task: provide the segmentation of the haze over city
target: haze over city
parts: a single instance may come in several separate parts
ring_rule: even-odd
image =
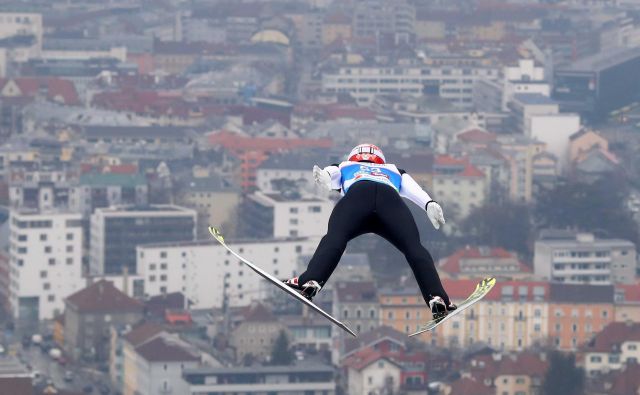
[[[265,395],[632,395],[640,392],[640,3],[635,0],[450,0],[102,0],[0,0],[0,395],[83,394],[166,395],[254,394]],[[320,260],[334,247],[329,227],[334,221],[351,222],[333,208],[349,196],[345,165],[355,152],[361,165],[394,170],[367,176],[356,185],[384,181],[404,198],[418,231],[452,304],[461,304],[484,277],[495,277],[496,285],[485,297],[432,330],[410,337],[432,318],[432,309],[418,284],[423,253],[397,239],[366,233],[351,240],[330,279],[313,289],[313,303],[354,331],[356,338],[256,273],[211,236],[208,226],[219,229],[227,246],[266,272],[297,286],[319,245]],[[361,201],[379,211],[377,194]],[[351,150],[360,144],[373,144],[369,152]],[[408,191],[407,178],[420,193]]]

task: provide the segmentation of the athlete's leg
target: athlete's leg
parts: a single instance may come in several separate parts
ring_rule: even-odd
[[[447,305],[451,302],[443,287],[431,255],[421,243],[417,226],[409,209],[398,193],[390,187],[382,185],[378,187],[376,212],[379,224],[375,232],[389,241],[404,254],[413,272],[424,299],[428,303],[432,296],[441,296]]]
[[[298,283],[302,285],[308,281],[315,280],[322,286],[328,280],[338,263],[347,245],[348,241],[366,232],[367,219],[372,215],[374,205],[375,183],[368,181],[359,181],[351,186],[346,195],[338,201],[331,214],[326,235],[322,238],[309,263],[306,271],[298,277]]]

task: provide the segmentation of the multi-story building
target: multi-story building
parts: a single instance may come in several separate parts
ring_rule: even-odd
[[[359,104],[366,105],[371,103],[378,94],[405,94],[417,97],[424,95],[436,96],[450,101],[457,107],[469,109],[473,108],[473,89],[476,80],[481,78],[492,79],[497,78],[498,72],[495,68],[484,66],[466,66],[443,64],[434,64],[421,66],[363,66],[359,65],[351,66],[346,65],[338,67],[337,70],[324,72],[322,78],[322,91],[329,93],[348,93],[357,100]]]
[[[38,57],[41,53],[43,41],[43,19],[41,14],[35,13],[9,12],[2,12],[0,15],[0,39],[21,38],[26,38],[31,45],[12,48],[10,55],[13,61],[24,62],[33,57]]]
[[[533,161],[535,156],[544,152],[546,147],[544,143],[523,135],[513,134],[515,135],[502,135],[498,136],[499,152],[503,158],[507,160],[508,175],[505,189],[510,199],[514,201],[527,202],[531,201],[533,194]]]
[[[595,333],[599,332],[615,318],[614,305],[614,288],[610,285],[550,284],[550,302],[548,310],[548,327],[549,343],[557,349],[569,351],[576,351],[579,346],[593,337]]]
[[[485,342],[492,347],[503,350],[521,350],[536,344],[542,344],[547,336],[547,318],[549,287],[547,283],[518,281],[501,281],[484,299],[470,308],[463,314],[459,314],[450,320],[449,325],[442,326],[440,332],[430,333],[421,335],[423,340],[435,345],[454,347],[466,347],[479,341]],[[402,289],[384,289],[379,292],[381,325],[386,325],[405,333],[412,333],[432,317],[417,288],[407,287]],[[455,302],[463,301],[474,289],[477,280],[450,280],[444,279],[443,284],[450,298]]]
[[[548,232],[543,231],[534,246],[534,273],[539,277],[556,282],[582,284],[634,283],[637,262],[635,245],[631,241],[615,239],[598,239],[593,234],[564,231]]]
[[[69,200],[71,185],[68,172],[60,169],[29,171],[25,169],[16,169],[9,174],[9,198],[10,206],[15,209],[25,208],[46,211],[55,207],[63,209],[69,208]]]
[[[375,284],[371,281],[354,282],[352,281],[340,281],[334,285],[334,292],[333,315],[347,324],[358,333],[371,331],[379,326],[379,303]]]
[[[602,330],[597,333],[591,342],[584,344],[580,349],[580,361],[586,372],[589,376],[593,376],[615,370],[621,370],[626,365],[637,364],[640,359],[640,324],[629,322],[615,322],[609,324]]]
[[[518,279],[531,276],[531,268],[520,262],[515,254],[498,247],[489,247],[485,246],[475,247],[468,246],[458,250],[449,256],[442,259],[439,266],[439,272],[456,278],[474,278],[484,273],[489,273],[496,278],[509,279]]]
[[[294,190],[277,193],[266,194],[258,191],[249,196],[242,209],[239,232],[242,236],[257,239],[275,237],[308,237],[321,236],[326,233],[328,220],[334,204],[331,200],[301,195]]]
[[[124,381],[123,394],[128,395],[153,395],[157,394],[168,395],[188,394],[189,385],[182,379],[182,374],[185,369],[195,369],[201,365],[201,359],[200,352],[193,346],[180,339],[177,335],[173,335],[163,332],[138,342],[134,345],[126,341],[123,349],[124,359]]]
[[[138,247],[137,258],[138,271],[143,278],[144,293],[151,296],[165,293],[182,292],[190,300],[192,308],[202,308],[221,307],[226,296],[230,306],[245,306],[253,299],[264,300],[275,289],[238,260],[232,257],[225,247],[214,241],[175,243],[151,244]],[[296,273],[298,257],[313,254],[319,239],[295,238],[288,239],[242,240],[227,239],[226,243],[247,259],[257,264],[264,270],[279,278],[288,278]]]
[[[580,59],[566,67],[558,67],[554,73],[554,81],[553,98],[559,102],[561,111],[578,112],[587,119],[595,121],[608,116],[613,111],[628,105],[636,100],[636,93],[640,88],[640,48],[633,48],[619,47],[605,50],[597,54]]]
[[[266,393],[282,394],[289,393],[302,393],[310,395],[336,395],[336,389],[335,372],[333,367],[305,361],[304,363],[286,366],[271,365],[267,366],[232,367],[207,367],[184,370],[183,378],[189,385],[189,395],[204,395],[214,393],[240,393],[254,395]]]
[[[292,337],[287,331],[287,327],[281,322],[277,318],[265,305],[259,302],[255,302],[242,309],[241,314],[242,318],[237,327],[233,328],[229,341],[235,351],[236,362],[240,364],[244,361],[247,356],[254,358],[259,361],[267,361],[276,340],[281,333],[285,333],[288,338]]]
[[[10,216],[10,274],[10,302],[14,316],[23,321],[29,322],[52,318],[63,310],[65,298],[83,287],[82,270],[82,256],[83,236],[80,214],[58,213],[33,213],[13,211]]]
[[[136,247],[143,244],[166,242],[192,241],[195,237],[197,218],[197,214],[195,210],[173,205],[151,205],[147,206],[128,206],[101,208],[97,209],[91,217],[90,266],[91,274],[121,274],[126,268],[130,274],[136,274]]]
[[[431,195],[445,206],[450,208],[449,213],[455,213],[454,223],[465,218],[473,209],[481,206],[484,202],[486,189],[485,185],[486,181],[486,176],[477,168],[469,163],[468,159],[459,159],[446,155],[439,155],[434,158]]]
[[[191,207],[196,209],[198,213],[198,223],[203,224],[197,230],[197,234],[199,238],[204,238],[208,232],[205,225],[210,225],[224,228],[227,234],[234,234],[235,229],[228,229],[238,223],[238,209],[240,202],[240,188],[227,180],[217,175],[210,175],[207,177],[196,177],[186,180],[185,186],[182,190],[178,203],[187,207]]]
[[[143,317],[144,307],[142,303],[117,290],[111,282],[100,280],[66,298],[64,314],[64,352],[76,360],[81,357],[92,358],[102,361],[108,361],[110,353],[109,330],[109,325],[119,326],[134,325],[141,321]]]
[[[402,42],[406,43],[412,41],[414,36],[415,8],[405,0],[395,0],[391,1],[379,0],[360,0],[355,5],[353,13],[352,26],[353,36],[358,38],[363,37],[369,38],[374,37],[380,38],[385,36],[389,36],[393,37],[395,42]]]
[[[140,206],[148,203],[148,188],[147,181],[143,175],[139,174],[105,173],[96,173],[92,172],[81,175],[76,185],[73,186],[69,192],[69,207],[73,210],[79,212],[88,217],[98,208],[110,207],[124,205],[135,205]]]

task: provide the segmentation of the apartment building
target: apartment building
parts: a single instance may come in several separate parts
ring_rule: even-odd
[[[440,260],[439,272],[455,278],[475,278],[484,274],[489,273],[496,278],[509,279],[520,279],[531,276],[532,269],[519,261],[515,253],[510,252],[498,247],[492,247],[485,246],[475,247],[467,246]]]
[[[350,66],[341,66],[334,70],[324,72],[322,76],[322,91],[328,93],[348,93],[362,105],[370,105],[378,94],[404,94],[416,97],[424,95],[436,96],[449,101],[459,108],[471,109],[473,105],[473,91],[476,80],[481,78],[490,79],[496,79],[499,71],[494,68],[486,66],[469,66],[442,64],[419,66],[408,66],[398,65],[390,67],[360,65]]]
[[[62,311],[64,306],[64,298],[72,294],[84,286],[82,275],[82,255],[83,235],[80,214],[27,212],[12,211],[10,215],[9,246],[9,258],[10,262],[9,277],[10,282],[9,299],[13,314],[21,321],[31,322],[46,319],[51,319]]]
[[[279,193],[271,193],[267,194],[259,191],[249,196],[242,208],[240,218],[239,234],[245,237],[260,239],[260,238],[305,237],[323,236],[326,232],[329,217],[334,205],[333,201],[323,198],[301,195],[295,190],[286,190]]]
[[[358,333],[375,330],[379,325],[379,303],[375,284],[371,281],[353,282],[347,281],[343,282],[341,281],[334,285],[334,292],[333,315],[347,324]]]
[[[42,14],[36,13],[12,12],[2,12],[0,15],[0,39],[5,39],[19,37],[32,37],[31,44],[27,46],[14,48],[11,52],[13,61],[21,62],[25,62],[31,58],[39,56],[42,50],[43,40],[43,21]]]
[[[594,337],[592,341],[583,345],[580,349],[580,362],[589,376],[593,376],[611,371],[619,370],[623,369],[626,365],[637,364],[640,359],[640,324],[631,322],[613,322],[608,325]]]
[[[173,205],[148,205],[146,206],[121,206],[96,209],[91,217],[90,266],[91,274],[122,274],[125,269],[131,274],[136,274],[136,247],[143,244],[165,242],[193,241],[195,237],[197,218],[197,214],[195,210]]]
[[[415,8],[405,0],[361,0],[356,3],[353,13],[352,24],[353,37],[362,38],[390,36],[393,37],[395,42],[402,42],[406,43],[412,41],[414,36]]]
[[[594,234],[564,231],[543,231],[534,245],[534,273],[542,278],[556,282],[579,284],[593,284],[634,283],[637,261],[635,245],[631,241],[615,239],[597,239]]]
[[[446,209],[449,208],[450,216],[459,221],[463,219],[474,209],[481,206],[484,202],[487,189],[485,188],[486,176],[479,169],[469,163],[468,159],[460,159],[445,155],[439,155],[434,158],[431,195],[440,202]]]
[[[272,287],[245,265],[231,256],[225,248],[214,240],[206,241],[150,244],[137,247],[137,267],[143,279],[144,293],[150,296],[181,291],[191,303],[191,308],[202,308],[221,307],[226,296],[230,306],[245,306],[253,299],[261,300],[267,297],[274,291],[281,292]],[[271,238],[262,240],[226,239],[227,243],[245,258],[257,264],[266,271],[280,278],[287,278],[295,274],[299,257],[313,254],[319,239],[297,238]]]

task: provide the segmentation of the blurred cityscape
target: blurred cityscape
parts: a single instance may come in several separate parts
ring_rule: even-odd
[[[628,395],[640,393],[640,91],[640,0],[0,0],[0,395],[81,394],[170,395],[254,394],[259,395]],[[409,203],[425,245],[436,261],[447,292],[455,302],[464,300],[483,276],[496,276],[499,282],[486,298],[433,331],[416,337],[407,336],[432,318],[404,257],[385,240],[370,234],[353,239],[333,276],[314,301],[359,333],[355,339],[256,275],[208,235],[208,225],[219,227],[231,248],[283,280],[303,272],[327,226],[329,215],[340,195],[315,186],[311,168],[339,162],[359,142],[380,145],[389,161],[406,170],[442,205],[447,224],[435,231],[422,208]]]

